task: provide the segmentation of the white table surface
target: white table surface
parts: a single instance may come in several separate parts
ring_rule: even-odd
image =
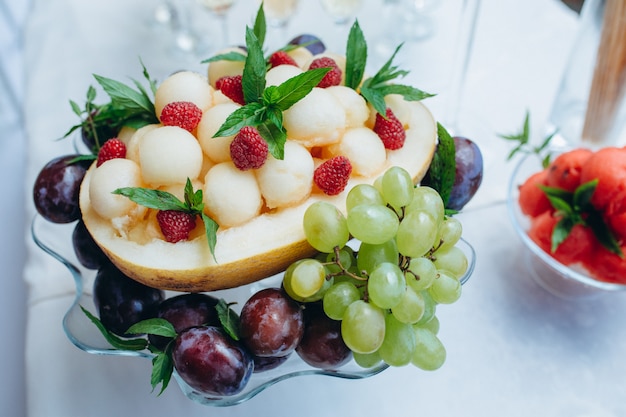
[[[507,179],[513,164],[504,162],[509,146],[495,135],[519,130],[526,109],[532,113],[533,134],[540,137],[576,32],[576,15],[555,0],[483,0],[475,46],[462,105],[461,133],[471,137],[483,148],[486,175],[480,192],[461,216],[466,238],[474,245],[479,261],[459,303],[440,309],[441,337],[448,350],[447,363],[437,372],[423,372],[411,367],[391,369],[374,378],[354,382],[313,376],[282,382],[240,406],[216,409],[189,402],[174,383],[160,398],[149,391],[150,362],[129,358],[92,356],[73,347],[61,330],[61,318],[71,299],[72,281],[66,272],[34,247],[25,234],[33,209],[30,195],[35,175],[47,160],[70,149],[69,141],[54,142],[75,120],[67,100],[82,100],[94,73],[121,80],[140,79],[139,55],[152,74],[159,79],[178,69],[197,67],[198,61],[168,54],[164,38],[146,25],[154,1],[33,0],[32,9],[15,0],[14,10],[29,10],[24,27],[24,72],[12,66],[13,83],[25,85],[17,89],[24,101],[24,139],[20,139],[20,118],[3,117],[1,164],[4,178],[12,179],[10,193],[16,205],[2,205],[2,216],[15,215],[3,237],[2,264],[8,268],[9,289],[2,292],[0,303],[11,343],[2,347],[3,357],[9,366],[2,396],[0,415],[59,416],[209,415],[392,416],[625,416],[626,327],[621,324],[626,312],[626,294],[581,301],[556,298],[539,288],[528,276],[520,242],[514,234],[503,204]],[[287,34],[333,32],[315,1],[304,1]],[[232,20],[232,42],[242,42],[243,24],[250,24],[255,7],[253,0],[238,0]],[[410,80],[418,84],[419,63],[425,61],[422,44],[408,42],[398,62],[413,71]],[[369,1],[359,16],[366,34],[378,31],[379,1]],[[435,99],[431,104],[436,117],[443,106]],[[199,23],[211,21],[207,15],[196,14]],[[3,57],[10,52],[2,37]]]

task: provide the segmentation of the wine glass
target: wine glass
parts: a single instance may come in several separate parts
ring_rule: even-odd
[[[356,16],[364,1],[362,0],[319,0],[324,10],[334,21],[337,32],[334,38],[336,41],[343,42],[347,36],[348,27],[351,22]],[[341,45],[333,45],[333,49],[340,52]]]
[[[230,44],[229,35],[228,14],[235,2],[235,0],[197,0],[199,4],[212,14],[219,22],[220,30],[219,40],[213,44],[214,48],[212,49],[222,49]]]
[[[282,43],[286,42],[287,28],[291,19],[297,10],[299,0],[262,0],[257,2],[257,4],[263,4],[263,8],[267,23],[271,27],[275,29],[275,34],[272,36],[268,36],[268,40],[274,44],[270,49],[276,49]]]

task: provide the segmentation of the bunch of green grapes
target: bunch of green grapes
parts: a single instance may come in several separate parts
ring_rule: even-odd
[[[307,240],[321,254],[316,258],[297,261],[286,270],[283,281],[284,288],[291,297],[301,302],[321,302],[327,317],[340,321],[343,340],[353,352],[355,360],[361,367],[371,367],[382,361],[392,366],[402,366],[411,363],[420,368],[430,370],[438,369],[445,362],[446,351],[438,336],[439,322],[435,314],[437,305],[454,303],[461,295],[461,279],[468,267],[468,258],[456,245],[462,234],[462,225],[456,218],[445,216],[443,199],[434,189],[424,186],[415,186],[408,172],[400,167],[391,167],[372,185],[358,185],[349,192],[346,201],[346,216],[335,206],[326,202],[317,202],[310,206],[304,216],[303,225]]]

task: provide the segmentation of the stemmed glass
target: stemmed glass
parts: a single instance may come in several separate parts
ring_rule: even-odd
[[[364,1],[362,0],[319,0],[324,10],[333,20],[337,29],[335,39],[341,42],[347,37],[347,31],[350,23],[356,16]],[[340,45],[333,45],[338,52],[340,51],[336,48]]]
[[[270,49],[276,49],[281,42],[286,42],[287,28],[290,21],[297,9],[299,0],[257,0],[257,4],[262,3],[267,22],[270,27],[275,28],[277,33],[273,36],[268,36],[267,39],[271,42]]]
[[[213,49],[222,49],[230,44],[229,35],[228,14],[235,2],[235,0],[197,0],[199,4],[211,13],[215,17],[216,17],[220,24],[220,39],[213,44]]]

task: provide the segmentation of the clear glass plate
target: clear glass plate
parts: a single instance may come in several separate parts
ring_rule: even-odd
[[[81,306],[93,313],[96,313],[91,294],[91,290],[96,272],[83,267],[76,258],[71,243],[71,237],[75,223],[63,225],[51,223],[36,214],[31,226],[32,238],[38,247],[64,265],[72,276],[76,287],[76,296],[63,318],[63,328],[69,340],[78,348],[88,353],[96,355],[133,356],[151,360],[153,356],[149,351],[131,351],[114,349],[104,338],[96,327],[81,310]],[[389,367],[384,363],[369,369],[365,369],[356,364],[353,360],[336,371],[323,370],[309,366],[294,353],[288,360],[275,369],[253,374],[245,389],[238,394],[224,397],[212,396],[197,392],[190,387],[174,372],[174,378],[187,397],[201,404],[213,406],[232,406],[248,400],[276,383],[295,377],[310,375],[323,375],[331,377],[347,379],[360,379],[375,376]],[[280,286],[282,275],[279,274],[261,281],[234,289],[212,292],[215,297],[223,298],[228,302],[234,302],[241,307],[250,296],[263,288]],[[465,253],[469,262],[468,270],[461,280],[463,284],[469,279],[474,269],[476,256],[473,248],[466,240],[461,240],[458,245]],[[177,294],[169,291],[167,297]]]
[[[515,230],[527,249],[525,254],[530,275],[538,284],[552,294],[564,298],[579,298],[600,295],[600,294],[626,290],[626,285],[598,280],[588,275],[584,269],[580,268],[574,269],[560,263],[536,244],[527,234],[530,224],[530,219],[522,213],[518,203],[519,187],[529,177],[542,169],[540,158],[535,155],[530,154],[524,156],[515,167],[510,180],[507,200],[509,214]],[[554,155],[565,150],[567,149],[558,149]]]

